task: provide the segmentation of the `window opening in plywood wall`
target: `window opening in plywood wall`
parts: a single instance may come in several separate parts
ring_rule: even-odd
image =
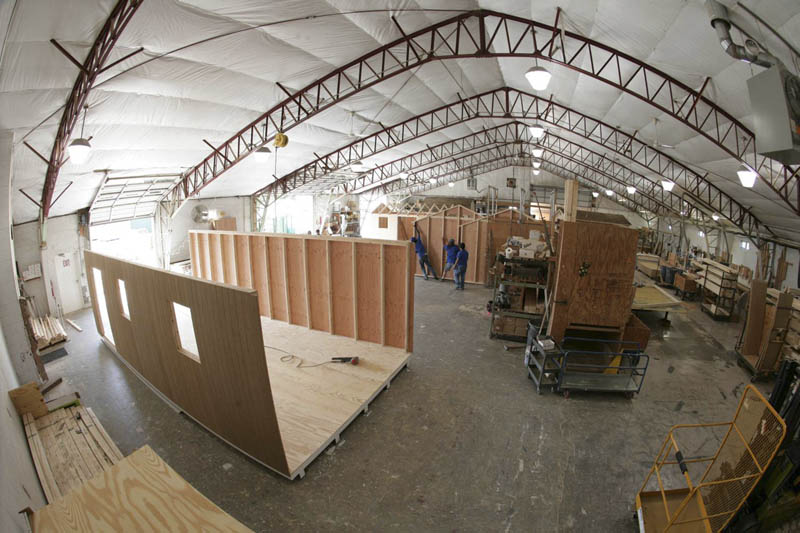
[[[192,316],[191,309],[178,303],[172,302],[175,327],[176,341],[180,352],[199,363],[201,362],[198,350]]]
[[[130,314],[128,301],[127,297],[126,286],[124,280],[118,279],[118,285],[119,297],[121,305],[121,310],[122,314],[126,319],[130,320]]]
[[[102,272],[97,268],[93,266],[92,271],[94,282],[95,293],[97,308],[100,315],[102,333],[113,345],[114,341],[113,334],[110,324],[107,306],[104,291],[102,277]]]
[[[388,217],[383,216],[379,216],[381,217],[378,217],[378,227],[382,229],[388,229]]]

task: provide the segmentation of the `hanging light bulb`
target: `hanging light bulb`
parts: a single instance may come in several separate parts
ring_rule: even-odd
[[[541,171],[538,169],[534,169],[533,172],[533,174],[538,176],[539,175]]]
[[[454,188],[455,184],[454,182],[449,182],[448,185],[449,188]]]
[[[541,167],[542,161],[540,160],[533,160],[533,165],[534,169],[538,169]]]
[[[268,160],[270,156],[272,151],[267,145],[260,147],[254,152],[255,161],[259,163],[264,163]]]
[[[737,171],[737,174],[741,183],[743,187],[747,188],[751,188],[754,186],[756,179],[758,175],[755,171],[746,164],[742,164]]]
[[[437,179],[432,177],[432,178],[429,179],[429,183],[431,184],[435,184],[437,180],[435,180]]]
[[[613,196],[614,192],[610,189],[606,189],[605,192],[606,195],[610,197]]]
[[[671,232],[672,228],[672,225],[668,225],[668,228]]]
[[[366,169],[366,165],[360,160],[356,160],[350,164],[351,169],[356,172],[362,172]]]
[[[84,105],[84,111],[80,137],[75,139],[69,144],[67,149],[68,151],[70,160],[77,164],[82,164],[87,160],[91,150],[91,145],[88,139],[84,138],[84,133],[86,114],[88,109],[88,105]]]
[[[700,237],[704,237],[705,235],[703,231],[698,231],[698,236]]]
[[[543,149],[539,147],[537,147],[532,149],[532,153],[533,157],[537,158],[541,158],[543,154]]]
[[[545,90],[550,82],[552,75],[544,68],[537,65],[531,68],[526,72],[525,76],[533,89],[539,91]]]
[[[598,198],[600,195],[600,193],[596,191],[592,191],[592,195],[594,198]]]
[[[628,193],[632,195],[635,194],[636,190],[637,189],[633,186],[627,186],[626,189]]]
[[[673,188],[675,184],[671,181],[667,180],[661,180],[661,185],[664,191],[668,192],[672,191]]]
[[[712,214],[712,218],[714,221],[718,221],[720,218],[720,216],[719,215],[715,213],[716,214]]]
[[[533,138],[537,139],[541,138],[544,134],[545,130],[544,126],[538,123],[534,123],[533,125],[529,126],[529,132]]]

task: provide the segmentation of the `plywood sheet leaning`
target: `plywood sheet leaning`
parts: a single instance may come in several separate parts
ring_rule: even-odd
[[[413,345],[413,277],[417,264],[413,246],[409,241],[372,240],[335,237],[279,234],[218,232],[199,230],[190,232],[190,242],[197,242],[190,248],[192,264],[198,263],[197,271],[203,279],[254,288],[258,295],[259,312],[262,316],[321,331],[404,349],[410,352]],[[426,237],[432,232],[429,226],[440,232],[445,220],[433,221],[429,218],[419,228]],[[220,268],[200,268],[205,256],[217,257],[210,264],[220,263]],[[393,317],[404,317],[400,323]]]
[[[258,296],[256,290],[239,288],[132,263],[87,251],[85,257],[95,317],[99,317],[98,298],[95,292],[95,271],[100,273],[114,343],[106,340],[129,366],[160,393],[209,430],[264,464],[285,475],[289,474],[273,402],[263,344]],[[190,330],[194,333],[197,353],[194,358],[180,343],[173,302],[191,310]],[[118,280],[125,281],[130,320],[122,313]],[[99,333],[103,334],[101,321],[97,321]],[[212,234],[209,242],[221,240]]]
[[[568,327],[591,327],[622,331],[628,320],[634,295],[633,281],[635,268],[638,234],[636,230],[611,224],[576,222],[562,222],[559,237],[559,251],[555,284],[547,333],[560,341]]]
[[[748,311],[743,340],[740,351],[741,355],[754,356],[758,354],[760,347],[763,330],[766,307],[767,282],[763,280],[752,280],[749,296]]]
[[[756,365],[757,370],[761,371],[772,372],[777,370],[782,347],[784,343],[792,310],[793,298],[791,294],[784,292],[780,292],[775,305],[767,306],[765,315],[759,355]]]
[[[33,513],[32,530],[43,533],[50,532],[66,533],[92,531],[204,531],[249,532],[250,530],[223,511],[200,493],[172,469],[148,446],[144,446],[62,498]]]

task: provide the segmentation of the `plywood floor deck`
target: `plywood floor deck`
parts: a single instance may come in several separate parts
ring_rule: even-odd
[[[262,317],[262,329],[273,398],[285,451],[292,478],[304,475],[304,468],[332,442],[339,439],[341,433],[369,404],[383,389],[387,388],[392,378],[405,367],[410,354],[403,350],[315,331]],[[334,363],[317,366],[307,366],[327,362],[333,357],[359,356],[359,365]]]

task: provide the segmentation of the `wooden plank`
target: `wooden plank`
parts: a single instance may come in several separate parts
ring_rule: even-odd
[[[23,417],[26,434],[36,470],[47,501],[51,502],[61,497],[61,492],[57,484],[53,473],[44,451],[44,447],[37,429],[32,413],[26,413]]]
[[[219,282],[224,282],[223,261],[221,243],[221,235],[218,233],[213,233],[209,235],[209,251],[211,270],[211,275],[210,279]]]
[[[49,413],[43,397],[36,382],[30,382],[19,387],[8,391],[9,396],[17,412],[21,416],[31,413],[36,419]]]
[[[564,182],[565,199],[564,212],[564,216],[563,220],[573,222],[577,220],[578,202],[579,187],[577,180],[570,179]]]
[[[80,404],[80,398],[79,393],[75,392],[46,401],[46,406],[49,412],[59,409]]]
[[[328,276],[329,268],[327,253],[327,241],[320,239],[306,239],[305,243],[306,247],[306,268],[308,285],[307,298],[311,329],[332,332],[330,316],[330,296]]]
[[[330,241],[331,280],[334,280],[332,286],[332,296],[334,323],[334,334],[353,337],[355,330],[355,310],[356,304],[354,296],[354,269],[352,259],[353,243],[344,241]]]
[[[312,329],[311,320],[311,296],[309,276],[308,244],[309,241],[304,239],[301,243],[302,247],[303,272],[304,278],[306,313],[306,324],[309,329]]]
[[[357,251],[357,244],[354,240],[351,244],[351,255],[352,277],[352,288],[353,296],[352,294],[353,314],[353,336],[357,341],[359,338],[359,312],[358,289],[358,274]]]
[[[381,297],[383,293],[381,283],[381,244],[354,243],[354,274],[356,281],[356,295],[357,339],[378,343],[382,343],[381,324]]]
[[[199,259],[200,255],[199,250],[198,235],[193,232],[189,232],[190,252],[190,256],[192,272],[192,275],[196,277],[201,277],[201,271],[199,263]]]
[[[51,531],[61,533],[85,531],[214,531],[245,532],[250,531],[211,502],[189,484],[165,463],[148,445],[136,451],[129,457],[63,498],[35,512],[32,518],[33,529],[38,532]]]
[[[221,248],[223,272],[223,281],[228,284],[237,285],[238,283],[237,277],[236,252],[234,238],[233,234],[226,233],[220,235]]]
[[[248,288],[253,288],[252,275],[252,266],[253,262],[250,257],[250,244],[249,237],[245,234],[235,234],[234,239],[236,258],[236,277],[238,286]]]
[[[116,351],[140,376],[186,413],[214,433],[254,458],[286,475],[288,471],[270,387],[269,373],[265,360],[257,291],[224,285],[124,261],[87,251],[85,257],[87,268],[97,268],[110,280],[121,276],[126,279],[131,306],[131,338],[117,338]],[[194,332],[199,361],[187,356],[181,349],[174,333],[173,303],[188,307],[191,312],[190,330]]]
[[[200,277],[208,280],[212,279],[210,252],[209,235],[208,233],[199,233],[198,238],[199,264],[201,273]]]
[[[304,258],[304,239],[284,239],[286,283],[286,296],[289,303],[289,322],[298,325],[309,326],[308,302]]]
[[[257,291],[259,303],[259,312],[261,316],[271,318],[270,292],[270,288],[268,280],[267,267],[266,242],[265,237],[258,235],[253,235],[249,237],[250,245],[250,257],[252,273],[252,282],[253,288]]]
[[[335,332],[334,325],[333,295],[333,283],[331,263],[331,241],[326,239],[325,244],[326,263],[327,269],[326,273],[327,275],[327,289],[328,303],[329,325],[329,332],[333,334]]]
[[[743,341],[740,351],[743,355],[757,355],[760,349],[764,323],[764,317],[766,309],[765,303],[766,299],[767,281],[754,279],[751,282],[748,307],[748,312]]]
[[[380,248],[379,268],[380,272],[379,286],[380,298],[380,342],[382,345],[386,345],[386,274],[385,245],[381,243]]]
[[[271,298],[271,318],[278,320],[288,321],[289,317],[286,296],[287,292],[284,256],[283,238],[282,237],[267,237],[267,261],[269,289]]]

